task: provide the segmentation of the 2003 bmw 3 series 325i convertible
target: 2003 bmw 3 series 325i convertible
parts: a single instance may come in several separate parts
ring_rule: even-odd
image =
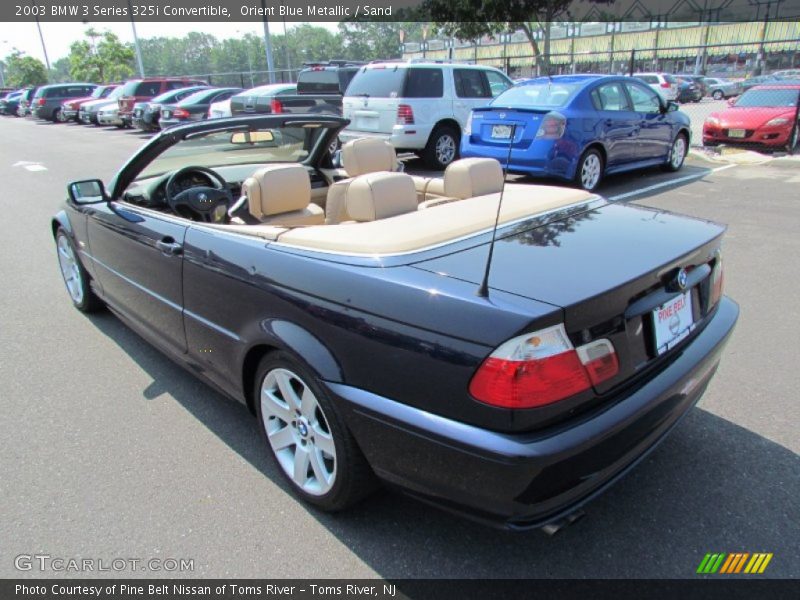
[[[441,178],[420,178],[400,172],[392,146],[375,139],[352,140],[332,159],[329,148],[346,119],[297,115],[235,118],[177,126],[151,139],[120,171],[107,188],[97,179],[69,184],[67,206],[51,221],[61,269],[72,303],[85,312],[105,305],[155,346],[228,395],[244,403],[258,416],[270,453],[298,496],[328,511],[349,507],[382,481],[437,505],[491,523],[519,529],[561,522],[642,459],[698,400],[713,374],[738,315],[737,305],[722,294],[721,225],[651,209],[610,203],[596,195],[574,189],[506,183],[487,287],[483,282],[504,176],[494,159],[466,159],[452,163]]]

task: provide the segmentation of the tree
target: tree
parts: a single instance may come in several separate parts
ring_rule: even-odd
[[[78,81],[91,81],[103,83],[122,80],[131,76],[134,72],[133,65],[134,54],[133,50],[129,45],[123,44],[115,34],[109,31],[101,33],[90,27],[85,33],[89,40],[79,40],[72,43],[70,47],[69,62],[69,70],[71,78]]]
[[[70,62],[68,57],[62,57],[51,64],[51,69],[49,75],[48,80],[53,83],[68,82],[72,80],[70,72]]]
[[[365,61],[383,59],[400,58],[402,54],[400,48],[400,31],[404,32],[406,41],[417,38],[421,38],[422,22],[394,22],[382,21],[378,22],[344,21],[339,23],[339,31],[342,38],[344,52],[348,59]]]
[[[531,46],[539,70],[546,73],[549,67],[550,41],[550,24],[562,17],[569,17],[568,9],[574,0],[424,0],[420,8],[444,33],[462,40],[476,41],[483,36],[519,30],[524,32]]]
[[[26,56],[21,52],[17,50],[5,58],[5,73],[6,85],[11,87],[20,88],[28,86],[37,86],[47,83],[47,72],[44,64],[39,60],[30,56]]]

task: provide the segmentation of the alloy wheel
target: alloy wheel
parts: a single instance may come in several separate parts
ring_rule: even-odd
[[[313,391],[296,373],[284,368],[275,368],[267,373],[261,385],[261,415],[269,443],[282,469],[297,486],[310,495],[319,496],[326,494],[335,484],[337,462],[335,445],[327,418]]]
[[[670,162],[673,169],[677,170],[682,166],[686,153],[686,142],[683,136],[679,135],[674,142],[671,151]]]
[[[591,190],[595,188],[599,181],[601,173],[601,163],[600,159],[596,154],[592,153],[587,155],[581,166],[581,183],[584,189]]]
[[[441,164],[446,165],[453,161],[456,151],[456,143],[454,138],[448,134],[443,134],[437,139],[435,149],[437,159]]]
[[[65,235],[59,235],[57,243],[57,249],[60,269],[69,294],[75,304],[81,304],[83,300],[83,287],[82,276],[80,268],[71,245]]]

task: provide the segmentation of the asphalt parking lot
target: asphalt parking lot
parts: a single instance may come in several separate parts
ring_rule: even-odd
[[[730,224],[725,246],[726,292],[741,304],[741,317],[718,373],[703,399],[666,441],[630,475],[586,508],[587,517],[552,538],[537,532],[518,534],[492,530],[433,509],[396,493],[381,493],[349,513],[330,516],[295,501],[266,452],[253,418],[244,407],[226,400],[167,359],[110,314],[85,317],[71,307],[58,268],[48,221],[63,202],[66,181],[98,176],[107,181],[145,137],[132,131],[40,123],[27,119],[0,118],[0,174],[5,184],[0,200],[4,246],[0,362],[0,476],[0,577],[59,576],[63,573],[15,570],[15,556],[40,553],[62,558],[193,558],[193,572],[122,572],[119,576],[464,578],[469,577],[627,577],[632,578],[691,577],[706,552],[770,552],[775,554],[764,577],[800,577],[800,413],[797,402],[800,379],[797,325],[800,320],[797,258],[800,254],[800,162],[782,158],[765,165],[725,165],[690,158],[683,170],[673,175],[656,170],[610,178],[599,191],[612,198],[685,213]],[[419,161],[409,160],[408,171],[419,170]]]

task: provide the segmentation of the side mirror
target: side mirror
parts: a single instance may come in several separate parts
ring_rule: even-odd
[[[67,187],[69,197],[75,204],[90,204],[102,202],[107,202],[108,198],[102,181],[98,179],[93,179],[89,180],[83,180],[69,183]]]
[[[671,112],[678,111],[680,107],[680,106],[677,102],[670,100],[671,101],[667,101],[666,105],[664,108],[663,112]]]

